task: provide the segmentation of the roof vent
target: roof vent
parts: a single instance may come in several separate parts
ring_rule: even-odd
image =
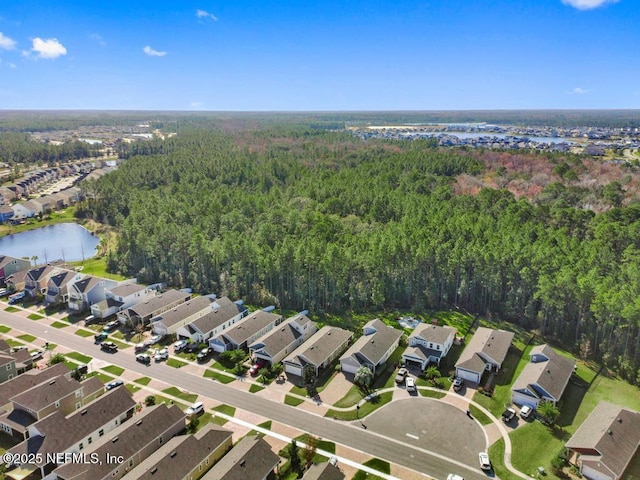
[[[246,465],[246,461],[244,459],[240,462],[240,466],[242,467],[245,467]]]
[[[613,433],[611,429],[609,429],[607,433],[610,435],[614,434]]]
[[[173,458],[176,456],[177,452],[176,451],[172,451],[174,452],[171,452],[170,457]]]
[[[138,420],[136,423],[137,426],[140,426],[142,424],[142,420]]]
[[[622,423],[622,418],[620,417],[617,419],[618,423]]]
[[[115,437],[111,440],[113,442],[111,443],[116,443],[119,439],[119,437],[117,436]]]

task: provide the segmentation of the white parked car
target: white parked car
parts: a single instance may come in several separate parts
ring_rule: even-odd
[[[407,377],[406,380],[406,388],[408,392],[414,392],[416,391],[416,387],[414,379],[411,377]]]
[[[185,340],[177,340],[173,345],[174,351],[177,352],[182,351],[187,345],[187,341]]]
[[[149,344],[154,344],[159,343],[163,336],[161,335],[152,335],[149,340]]]
[[[481,469],[486,471],[491,470],[491,465],[488,454],[485,452],[480,452],[479,455],[479,459],[480,467]]]
[[[456,474],[449,474],[447,478],[447,480],[465,480],[463,477]]]
[[[522,419],[526,419],[530,417],[533,412],[533,408],[528,405],[524,405],[520,410],[520,416]]]
[[[184,413],[188,416],[198,415],[204,412],[204,407],[203,402],[196,402],[188,408]]]
[[[158,362],[163,360],[167,360],[169,357],[169,353],[167,348],[163,348],[155,351],[154,356],[155,361]]]

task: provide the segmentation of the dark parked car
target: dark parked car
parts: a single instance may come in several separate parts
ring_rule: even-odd
[[[203,349],[198,353],[197,357],[197,361],[199,362],[203,362],[207,360],[211,355],[213,353],[213,349],[209,347]]]
[[[454,391],[458,391],[463,387],[464,383],[464,382],[462,378],[456,377],[453,382],[453,387]]]
[[[502,419],[504,423],[508,423],[512,421],[516,414],[515,410],[511,408],[507,408],[502,414]]]
[[[109,390],[110,390],[119,386],[123,385],[125,383],[121,380],[117,380],[110,382],[106,385],[106,389]]]
[[[107,339],[108,336],[107,333],[102,332],[102,333],[94,335],[94,339],[95,343],[99,343],[102,342]]]
[[[266,366],[266,362],[262,359],[258,359],[254,365],[250,368],[249,373],[251,376],[255,376],[258,374],[259,370],[265,366]]]
[[[150,355],[146,354],[137,354],[136,357],[136,361],[146,364],[150,364],[151,360],[151,359]]]
[[[190,342],[192,343],[188,343],[184,348],[184,352],[185,351],[189,353],[192,353],[198,350],[200,345],[194,342]]]
[[[101,345],[101,349],[111,353],[114,353],[118,351],[118,347],[115,343],[111,342],[102,342]]]

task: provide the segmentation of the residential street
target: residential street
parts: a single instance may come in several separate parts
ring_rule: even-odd
[[[398,464],[439,479],[445,479],[449,473],[456,473],[472,480],[487,479],[475,464],[465,465],[445,457],[413,446],[408,443],[388,438],[369,429],[362,429],[359,424],[355,425],[322,417],[298,408],[290,407],[212,380],[205,379],[168,366],[163,363],[156,363],[146,366],[135,361],[133,349],[127,349],[114,354],[103,352],[89,339],[80,337],[68,331],[51,327],[42,321],[31,321],[18,314],[0,311],[0,323],[33,335],[45,340],[124,368],[154,378],[183,389],[296,428],[385,460]],[[451,428],[459,428],[453,423]],[[423,402],[416,403],[423,406]]]

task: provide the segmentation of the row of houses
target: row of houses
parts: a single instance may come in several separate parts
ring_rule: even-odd
[[[11,205],[0,205],[0,221],[4,223],[8,221],[19,221],[39,215],[43,215],[53,211],[62,209],[75,204],[80,200],[80,190],[76,187],[70,187],[59,192],[35,198],[22,202],[17,202]]]
[[[3,477],[8,479],[39,478],[50,480],[105,480],[109,479],[190,480],[201,478],[207,480],[256,480],[275,479],[280,459],[260,436],[246,436],[234,445],[231,432],[210,422],[193,435],[186,434],[186,416],[177,406],[157,405],[139,410],[130,392],[122,386],[106,391],[96,376],[80,381],[73,379],[64,364],[57,364],[42,370],[33,370],[0,385],[0,432],[12,436],[19,442],[6,453],[22,460],[8,465]],[[313,467],[303,478],[310,480],[322,478],[340,480],[344,478],[337,468],[327,463]]]

